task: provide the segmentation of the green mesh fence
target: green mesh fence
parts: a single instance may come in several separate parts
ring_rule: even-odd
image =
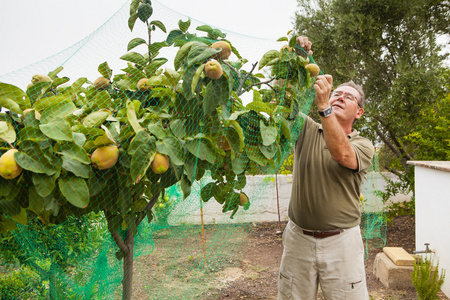
[[[133,0],[129,2],[99,29],[69,49],[25,68],[0,76],[0,101],[2,108],[0,119],[1,156],[0,161],[0,271],[6,276],[25,269],[30,284],[23,286],[15,279],[1,286],[1,299],[214,299],[223,283],[219,278],[224,268],[239,266],[252,218],[251,210],[266,204],[263,196],[271,193],[274,187],[264,175],[274,175],[286,161],[302,128],[300,113],[307,113],[314,99],[313,78],[307,65],[315,63],[312,57],[295,51],[295,37],[286,36],[275,42],[224,32],[191,19],[177,21],[178,15],[157,2]],[[381,203],[373,193],[379,187],[377,161],[368,176],[369,189],[365,194],[362,229],[369,248],[381,246],[386,238]]]

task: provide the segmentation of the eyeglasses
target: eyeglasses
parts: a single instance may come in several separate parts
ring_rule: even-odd
[[[335,99],[340,97],[343,96],[343,98],[347,101],[349,101],[356,102],[359,107],[361,107],[360,102],[359,104],[358,98],[354,95],[350,93],[342,91],[336,91],[332,93],[331,98]]]

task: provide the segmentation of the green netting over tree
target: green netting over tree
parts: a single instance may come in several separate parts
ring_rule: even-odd
[[[1,156],[0,161],[0,251],[1,271],[9,276],[23,269],[32,283],[24,287],[18,285],[1,286],[2,299],[143,299],[209,299],[214,297],[211,290],[222,284],[217,275],[226,267],[235,266],[242,256],[240,249],[245,243],[251,211],[260,205],[262,197],[274,188],[266,180],[252,181],[254,177],[276,174],[292,152],[303,123],[299,115],[308,113],[314,98],[315,61],[297,49],[295,35],[280,38],[274,49],[267,47],[268,41],[223,32],[203,23],[193,28],[191,19],[175,22],[176,13],[169,11],[156,1],[134,0],[127,4],[101,28],[81,42],[53,57],[0,77],[0,101],[2,108],[0,119]],[[365,211],[362,225],[365,239],[384,241],[382,207],[371,191],[367,197],[371,210]],[[243,54],[253,52],[263,54],[255,61],[248,61]],[[377,173],[375,168],[368,176],[368,181],[378,185],[370,176]],[[129,34],[140,30],[140,37],[128,38]],[[211,210],[215,217],[205,217]],[[112,46],[113,40],[119,43],[119,47]],[[94,64],[94,72],[86,68]]]

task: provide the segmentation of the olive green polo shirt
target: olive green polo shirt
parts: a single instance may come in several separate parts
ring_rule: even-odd
[[[293,177],[293,182],[288,214],[290,219],[300,227],[304,229],[325,231],[329,230],[350,228],[359,225],[361,217],[360,190],[362,182],[368,169],[371,165],[371,161],[374,154],[374,147],[369,140],[358,135],[358,131],[354,130],[348,135],[350,142],[356,153],[358,161],[359,170],[351,170],[341,165],[333,159],[326,146],[321,126],[309,117],[305,116],[304,126],[295,146]]]

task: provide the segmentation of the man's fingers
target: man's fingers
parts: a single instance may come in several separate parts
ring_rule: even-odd
[[[307,53],[311,52],[312,42],[311,43],[308,39],[308,37],[302,36],[298,36],[296,40],[297,40],[298,43],[305,51]]]
[[[332,75],[326,74],[325,77],[327,81],[330,85],[332,88],[333,84],[333,80]]]

